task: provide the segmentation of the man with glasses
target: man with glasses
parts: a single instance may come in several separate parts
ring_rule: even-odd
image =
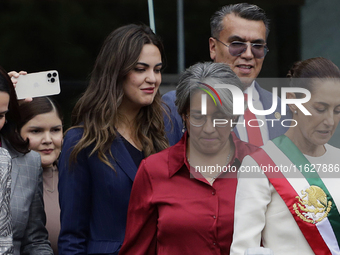
[[[255,80],[260,72],[266,53],[269,51],[266,42],[269,32],[269,22],[263,10],[257,6],[245,3],[229,5],[223,7],[212,16],[210,24],[211,26],[211,36],[209,40],[210,57],[215,62],[222,62],[228,64],[245,85],[247,88],[244,92],[246,97],[250,90],[252,91],[252,102],[255,109],[260,110],[266,110],[271,108],[272,104],[272,93],[260,87]],[[281,126],[281,121],[286,118],[290,118],[290,112],[285,116],[281,116],[281,106],[280,99],[278,99],[277,109],[271,114],[267,116],[255,115],[246,109],[245,115],[239,117],[238,124],[234,130],[238,137],[242,140],[260,146],[269,140],[283,134],[289,128]],[[163,96],[163,100],[170,106],[174,127],[174,131],[168,133],[170,146],[180,139],[181,133],[175,130],[181,130],[181,117],[176,113],[175,98],[175,92],[169,92]],[[247,124],[250,119],[259,119],[258,125],[252,121],[250,126]]]

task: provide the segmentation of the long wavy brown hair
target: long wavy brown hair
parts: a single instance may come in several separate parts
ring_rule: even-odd
[[[159,48],[161,55],[163,65],[165,61],[163,45],[159,37],[154,34],[150,28],[144,25],[139,25],[131,24],[119,28],[115,30],[106,38],[94,65],[89,84],[86,90],[75,106],[72,113],[72,128],[82,127],[84,129],[82,137],[72,150],[71,154],[70,161],[75,161],[79,152],[90,145],[95,145],[90,154],[97,153],[100,160],[114,170],[113,165],[109,162],[109,157],[113,158],[110,147],[117,135],[116,127],[118,122],[124,120],[124,116],[120,115],[118,109],[122,102],[124,94],[123,89],[123,82],[127,75],[135,66],[138,60],[144,44],[152,44]],[[152,104],[141,108],[134,122],[134,137],[142,146],[145,157],[162,150],[169,146],[165,135],[163,117],[164,112],[164,107],[161,102],[161,96],[159,91],[158,91]]]

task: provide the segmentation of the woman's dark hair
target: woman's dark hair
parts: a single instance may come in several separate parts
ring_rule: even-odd
[[[29,102],[22,103],[19,107],[19,110],[21,115],[21,119],[18,124],[18,129],[20,134],[20,132],[21,128],[28,122],[36,116],[42,114],[48,113],[54,111],[56,111],[57,115],[60,119],[62,122],[63,118],[61,109],[59,105],[54,99],[47,97],[36,97],[38,98],[33,98],[33,101]]]
[[[122,102],[124,94],[123,89],[123,83],[127,75],[136,65],[143,47],[146,43],[154,45],[160,50],[163,65],[165,61],[165,56],[162,42],[158,36],[154,34],[150,28],[144,25],[140,25],[130,24],[119,28],[110,33],[104,42],[94,66],[89,84],[83,96],[79,99],[74,108],[72,114],[72,125],[75,127],[83,127],[84,131],[82,137],[74,148],[71,154],[70,160],[75,161],[79,152],[90,145],[95,144],[91,154],[98,153],[99,159],[113,169],[113,167],[107,156],[113,157],[110,148],[112,143],[117,135],[116,130],[117,122],[126,120],[124,116],[120,115],[118,109]],[[158,152],[167,147],[168,143],[165,135],[163,117],[164,110],[162,105],[160,92],[158,91],[154,99],[152,104],[141,108],[135,120],[133,138],[139,141],[145,156]]]
[[[6,71],[0,66],[0,91],[8,94],[10,98],[9,101],[8,111],[6,114],[6,122],[3,127],[0,131],[3,139],[7,140],[10,145],[16,150],[21,153],[25,153],[29,152],[28,146],[29,146],[28,141],[24,141],[20,135],[18,131],[18,124],[21,118],[20,112],[19,111],[19,107],[16,94],[11,80]]]
[[[321,57],[315,57],[317,58],[312,58],[294,63],[292,67],[288,72],[287,77],[291,78],[290,85],[292,87],[301,87],[306,89],[312,92],[313,88],[315,84],[312,80],[313,79],[336,78],[340,78],[340,71],[338,67],[334,63],[328,59]],[[301,97],[302,93],[296,93],[296,97]],[[298,77],[300,79],[294,79]]]

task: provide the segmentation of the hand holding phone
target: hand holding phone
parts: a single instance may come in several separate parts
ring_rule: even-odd
[[[15,88],[18,100],[19,99],[32,98],[36,97],[54,95],[60,93],[60,88],[59,75],[56,70],[50,70],[52,71],[47,71],[34,73],[30,73],[25,75],[21,75],[17,78],[17,82]]]

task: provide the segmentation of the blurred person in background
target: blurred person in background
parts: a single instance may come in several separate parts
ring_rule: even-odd
[[[6,149],[0,147],[0,254],[8,255],[13,254],[13,236],[11,216],[10,209],[10,204],[11,182],[11,168],[12,166],[11,157]],[[3,106],[0,102],[0,109]]]
[[[252,103],[255,109],[260,110],[267,110],[271,108],[273,101],[273,97],[272,93],[261,87],[259,83],[255,81],[261,70],[266,55],[269,50],[267,44],[267,38],[269,34],[269,21],[263,9],[255,5],[246,3],[238,3],[224,6],[213,14],[210,21],[211,33],[209,40],[209,49],[211,59],[215,62],[228,64],[232,70],[240,79],[245,87],[244,94],[247,102],[248,94],[252,94]],[[265,116],[252,114],[249,110],[246,110],[244,116],[240,116],[239,123],[234,129],[235,134],[243,141],[251,143],[257,146],[261,146],[269,140],[285,133],[288,128],[281,125],[281,121],[285,119],[291,119],[291,113],[287,107],[287,115],[281,115],[281,100],[277,98],[278,105],[273,113]],[[177,113],[175,102],[175,90],[165,94],[162,98],[171,109],[170,114],[174,127],[173,129],[167,128],[167,134],[170,145],[177,143],[183,134],[183,129],[182,118]],[[257,126],[254,121],[250,126],[248,121],[257,118],[259,123],[265,123],[267,124]],[[265,121],[274,119],[279,121]],[[245,125],[241,124],[245,121]]]
[[[25,102],[20,104],[19,108],[21,116],[21,120],[18,128],[23,139],[29,141],[29,149],[33,150],[39,153],[41,157],[41,165],[43,169],[43,181],[44,195],[43,193],[46,217],[46,225],[49,235],[49,239],[55,255],[58,254],[57,244],[60,227],[60,213],[58,191],[58,174],[57,161],[61,151],[63,137],[62,114],[60,107],[52,98],[46,97],[38,97],[29,102]]]

